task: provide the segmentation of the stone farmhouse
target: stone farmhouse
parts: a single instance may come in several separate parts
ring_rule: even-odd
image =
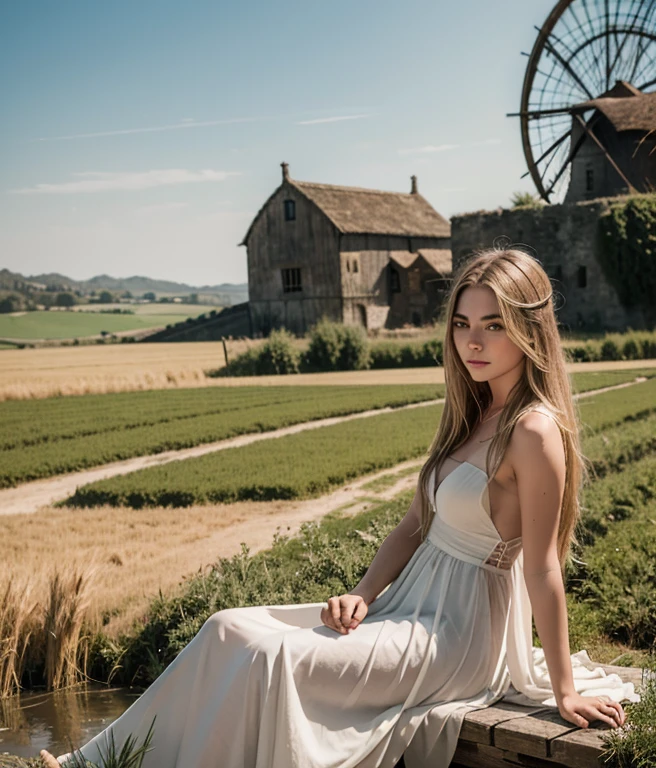
[[[258,212],[241,243],[247,250],[250,318],[253,336],[266,335],[273,328],[284,327],[297,334],[302,334],[323,317],[333,320],[370,329],[399,327],[405,324],[421,325],[434,319],[439,312],[451,273],[450,224],[418,192],[416,176],[412,176],[409,194],[299,181],[290,178],[288,163],[282,163],[282,182]]]
[[[650,192],[656,190],[656,93],[643,93],[627,82],[618,81],[614,87],[601,97],[571,107],[572,120],[571,145],[570,152],[576,152],[572,163],[571,178],[565,202],[573,202],[636,192]],[[592,111],[591,117],[585,119],[584,114]]]

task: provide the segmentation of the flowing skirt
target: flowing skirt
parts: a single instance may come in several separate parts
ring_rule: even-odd
[[[452,759],[465,713],[499,701],[509,684],[505,658],[505,638],[511,589],[507,571],[495,573],[454,557],[426,539],[418,548],[397,579],[371,603],[367,617],[351,634],[341,635],[321,624],[320,612],[325,603],[226,609],[213,614],[169,667],[123,715],[80,750],[87,760],[100,764],[100,753],[106,753],[110,737],[119,749],[132,733],[141,744],[154,717],[154,738],[142,768],[392,768],[404,753],[407,768],[447,768]]]

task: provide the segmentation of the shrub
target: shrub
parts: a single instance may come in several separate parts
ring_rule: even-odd
[[[610,360],[617,360],[621,359],[620,352],[617,345],[613,340],[607,340],[602,343],[601,349],[601,359],[605,361]]]
[[[268,339],[260,349],[260,353],[257,359],[257,375],[299,373],[300,353],[294,344],[294,336],[284,329],[272,331]]]
[[[245,376],[287,374],[298,373],[300,368],[301,354],[294,344],[294,336],[284,329],[272,331],[268,339],[259,347],[250,349],[235,358],[227,365],[215,371],[210,372],[210,376]]]
[[[348,326],[322,318],[311,330],[309,346],[304,359],[307,369],[319,371],[344,370],[359,370],[368,368],[370,363],[369,343],[363,328],[356,326]]]
[[[428,367],[442,364],[443,354],[443,341],[436,339],[432,339],[421,344],[415,343],[409,343],[402,345],[396,342],[383,342],[374,346],[371,351],[371,368],[383,369],[390,368]]]
[[[640,359],[640,351],[637,342],[630,338],[627,342],[625,342],[622,348],[622,356],[624,359],[631,360]]]
[[[341,339],[342,343],[337,367],[341,370],[359,370],[368,369],[370,362],[370,348],[366,333],[363,328],[355,326],[341,326]]]

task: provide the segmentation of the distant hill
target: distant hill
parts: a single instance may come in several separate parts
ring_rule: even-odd
[[[205,294],[215,294],[231,298],[233,304],[248,300],[248,283],[236,284],[224,283],[216,285],[193,286],[186,284],[140,276],[134,276],[126,278],[115,278],[108,275],[99,275],[87,280],[79,281],[57,273],[53,273],[25,276],[3,268],[0,272],[0,288],[7,290],[20,290],[30,284],[34,284],[52,289],[78,291],[85,293],[102,290],[117,291],[129,291],[135,296],[149,291],[158,294],[188,294],[192,293]]]

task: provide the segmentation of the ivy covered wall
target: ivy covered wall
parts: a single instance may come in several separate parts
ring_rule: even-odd
[[[599,251],[600,264],[608,281],[615,286],[619,299],[626,308],[637,307],[641,309],[648,324],[656,325],[656,194],[641,196],[634,196],[611,203],[607,211],[600,217],[601,247]]]
[[[452,248],[454,269],[476,249],[490,247],[496,238],[506,236],[512,243],[523,244],[539,259],[550,277],[554,287],[556,311],[559,322],[564,329],[594,331],[623,331],[629,328],[637,329],[654,328],[649,298],[655,295],[654,284],[654,202],[656,195],[600,199],[576,203],[475,212],[452,217]]]

